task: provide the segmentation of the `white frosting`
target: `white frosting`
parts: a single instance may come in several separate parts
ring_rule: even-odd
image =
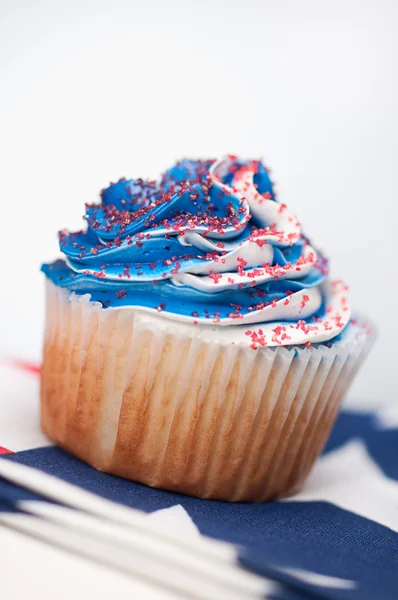
[[[220,292],[220,291],[237,289],[242,286],[253,286],[253,282],[257,285],[274,279],[274,271],[263,268],[248,269],[248,268],[243,269],[243,275],[235,270],[225,272],[223,267],[236,266],[239,258],[246,260],[245,256],[249,257],[252,263],[259,256],[261,252],[266,246],[254,248],[255,244],[249,241],[244,249],[245,244],[238,248],[228,256],[228,263],[220,264],[221,261],[206,263],[195,268],[191,268],[183,273],[184,269],[180,269],[181,273],[171,278],[173,283],[188,285],[192,288],[210,293]],[[311,269],[315,261],[315,253],[311,247],[306,246],[302,255],[306,263],[300,266],[300,271],[297,271],[297,267],[294,263],[290,268],[284,269],[282,273],[277,277],[280,279],[299,279],[308,273]],[[195,273],[210,273],[213,271],[222,273],[216,282],[212,277],[195,275]],[[267,250],[263,253],[267,258],[274,253],[270,245],[271,251]],[[263,262],[258,262],[251,265],[252,266],[263,264],[270,261],[266,260]],[[211,267],[212,263],[214,268]]]
[[[133,310],[154,320],[157,325],[165,327],[170,326],[188,334],[234,344],[249,344],[258,347],[264,344],[255,341],[256,337],[261,339],[266,347],[270,347],[282,345],[300,345],[308,342],[315,343],[326,342],[340,334],[350,321],[350,311],[347,305],[347,288],[343,282],[339,281],[325,283],[322,290],[326,308],[324,317],[313,323],[303,323],[307,313],[301,306],[302,291],[290,297],[295,298],[290,311],[285,306],[284,310],[276,303],[275,307],[269,306],[260,311],[246,314],[238,320],[232,318],[216,323],[211,319],[197,318],[192,326],[192,318],[184,315],[163,311],[160,316],[156,309],[130,306],[110,307],[106,310]],[[318,298],[314,297],[314,301],[322,302],[322,295],[320,290],[314,288]],[[272,322],[266,322],[265,314],[272,318]],[[298,322],[291,323],[286,319],[293,319]],[[247,328],[255,323],[255,327]],[[305,294],[309,290],[303,290]]]
[[[266,228],[273,224],[276,226],[273,228],[277,233],[270,232],[263,238],[269,241],[275,241],[281,246],[288,246],[298,241],[301,235],[300,224],[285,204],[280,204],[270,199],[266,198],[257,191],[254,185],[254,169],[244,166],[235,175],[233,183],[233,189],[245,196],[249,204],[251,213],[256,220],[262,227]]]

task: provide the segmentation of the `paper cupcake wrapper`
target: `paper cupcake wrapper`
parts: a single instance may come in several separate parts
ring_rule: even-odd
[[[252,348],[223,343],[220,330],[220,342],[209,341],[192,326],[183,333],[164,318],[157,323],[134,309],[105,310],[85,296],[75,296],[47,282],[47,316],[41,390],[42,428],[49,438],[67,450],[99,469],[152,486],[203,497],[241,501],[262,501],[289,494],[301,486],[326,441],[344,395],[372,342],[372,336],[364,335],[348,344],[339,343],[308,348]]]

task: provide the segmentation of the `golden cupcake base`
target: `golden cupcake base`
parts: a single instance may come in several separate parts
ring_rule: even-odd
[[[234,501],[264,501],[287,495],[300,488],[324,445],[335,420],[343,397],[372,342],[371,335],[365,334],[346,346],[340,342],[309,348],[252,348],[223,343],[221,330],[219,344],[202,336],[194,326],[186,326],[183,334],[165,319],[156,321],[131,308],[105,310],[85,296],[78,297],[47,282],[47,315],[43,365],[41,379],[41,421],[43,432],[55,443],[97,469],[151,486],[204,498]]]

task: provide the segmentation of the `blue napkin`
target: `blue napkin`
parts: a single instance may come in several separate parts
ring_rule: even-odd
[[[360,457],[365,471],[356,470],[352,472],[351,487],[341,486],[341,497],[338,496],[339,480],[333,480],[330,488],[337,499],[334,503],[323,500],[302,500],[300,495],[289,500],[262,504],[234,503],[197,499],[175,493],[154,489],[97,471],[56,447],[39,448],[6,455],[4,459],[32,466],[114,501],[148,512],[181,504],[203,534],[240,545],[238,560],[243,566],[281,583],[282,587],[275,600],[327,599],[334,600],[398,600],[398,536],[396,529],[398,510],[398,428],[382,427],[374,416],[369,414],[341,413],[320,463],[338,455],[343,471],[345,450],[357,444],[363,451]],[[15,501],[22,499],[40,499],[40,497],[0,479],[0,510],[15,510]],[[349,489],[355,489],[356,483],[360,486],[371,484],[373,492],[369,505],[364,505],[357,511],[349,496]],[[384,500],[388,488],[389,501],[380,520],[374,498]],[[369,515],[376,514],[376,520],[361,516],[365,509]],[[340,507],[350,505],[350,510]]]

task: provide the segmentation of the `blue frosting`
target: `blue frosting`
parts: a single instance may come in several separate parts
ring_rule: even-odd
[[[73,272],[64,261],[60,260],[53,263],[43,265],[42,270],[55,284],[74,291],[80,294],[90,293],[93,301],[101,302],[104,308],[111,306],[118,306],[137,305],[149,308],[157,308],[165,304],[168,312],[176,313],[190,317],[211,318],[216,315],[221,319],[226,318],[234,313],[235,306],[241,306],[240,312],[245,313],[256,308],[268,298],[279,300],[285,298],[287,286],[293,292],[319,285],[319,275],[312,272],[301,280],[271,282],[251,288],[231,290],[210,294],[197,290],[188,286],[177,286],[165,280],[148,281],[141,280],[122,284],[116,280],[99,280],[95,276]]]
[[[141,180],[121,180],[102,191],[100,204],[86,207],[87,230],[74,233],[60,232],[60,247],[67,260],[59,260],[42,266],[42,270],[54,284],[80,294],[91,293],[92,300],[101,302],[104,308],[131,305],[155,309],[195,318],[226,319],[238,312],[245,314],[286,297],[297,291],[318,286],[324,279],[324,269],[315,266],[304,276],[292,279],[273,279],[265,283],[217,292],[208,293],[186,285],[176,285],[172,280],[174,273],[202,267],[209,261],[224,257],[229,242],[236,248],[250,238],[259,226],[246,208],[241,196],[222,184],[232,186],[233,172],[243,164],[233,159],[228,170],[218,179],[210,178],[209,173],[214,161],[183,160],[167,171],[158,183]],[[274,241],[273,266],[296,262],[301,256],[306,239],[302,237],[290,246],[280,246]],[[276,202],[274,190],[267,169],[258,162],[254,182],[259,193]],[[211,239],[215,246],[210,251],[203,247],[182,243],[185,231],[202,235],[203,240]],[[323,306],[316,312],[322,315]]]

